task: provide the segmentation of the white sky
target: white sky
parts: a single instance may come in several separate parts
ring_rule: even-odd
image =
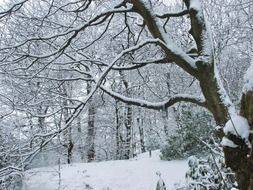
[[[171,4],[172,3],[181,2],[183,0],[161,0],[166,4]],[[0,1],[1,1],[2,0],[0,0]]]

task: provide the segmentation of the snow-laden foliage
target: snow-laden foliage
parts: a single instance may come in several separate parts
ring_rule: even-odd
[[[215,150],[211,150],[210,155],[206,157],[194,157],[196,156],[189,157],[188,161],[189,169],[186,175],[187,181],[188,179],[188,184],[190,189],[199,190],[203,190],[210,189],[214,190],[229,189],[233,188],[236,189],[236,184],[234,174],[230,169],[225,166],[225,162],[224,157],[220,148],[215,148]]]
[[[0,189],[3,190],[24,190],[23,187],[23,179],[22,175],[18,174],[12,174],[10,175],[9,175],[1,179],[0,180]]]
[[[10,0],[0,3],[0,123],[7,118],[14,118],[24,122],[16,123],[13,129],[7,122],[3,128],[8,128],[11,136],[4,136],[0,130],[0,170],[1,183],[11,189],[18,187],[20,171],[33,167],[53,165],[60,163],[88,162],[131,158],[140,152],[158,148],[167,136],[171,135],[163,150],[166,159],[183,158],[193,154],[205,155],[208,149],[204,146],[208,133],[205,122],[209,116],[197,113],[194,106],[181,112],[187,115],[178,118],[178,128],[175,135],[171,133],[174,125],[169,121],[163,123],[161,117],[156,114],[183,101],[198,105],[211,113],[219,126],[224,126],[227,121],[228,113],[236,113],[233,104],[239,105],[242,85],[242,75],[248,66],[249,58],[252,53],[252,3],[248,0],[237,1],[233,0],[214,1],[210,0],[187,0],[164,5],[162,0],[138,0],[126,1],[110,0]],[[244,90],[252,90],[252,69],[249,69],[245,77],[246,84]],[[222,145],[233,147],[238,146],[227,136],[223,138]],[[235,127],[234,132],[230,124],[228,132],[235,135],[240,128]],[[238,135],[248,141],[248,136],[243,132]],[[238,154],[231,149],[231,158]],[[107,185],[102,189],[110,189]],[[242,162],[240,167],[245,169]],[[146,170],[141,168],[142,173]]]
[[[22,186],[22,173],[19,168],[14,166],[20,164],[20,160],[21,158],[19,155],[19,148],[18,150],[19,143],[17,138],[11,133],[11,129],[14,130],[14,129],[13,125],[14,121],[3,121],[2,119],[2,123],[0,125],[0,189],[3,190],[21,190]]]
[[[175,133],[171,134],[167,139],[166,143],[162,149],[162,159],[167,160],[181,159],[185,159],[192,155],[201,155],[206,154],[207,149],[205,145],[199,140],[200,136],[202,140],[208,140],[210,136],[212,129],[212,121],[210,115],[206,112],[202,110],[195,109],[195,110],[190,107],[186,105],[179,108],[178,113],[176,113],[177,117],[177,127]]]

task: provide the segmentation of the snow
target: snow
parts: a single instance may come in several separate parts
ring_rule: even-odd
[[[193,68],[197,68],[195,62],[196,61],[187,54],[179,47],[174,43],[172,39],[163,32],[162,34],[166,44],[164,44],[172,53],[180,57],[184,60]],[[159,30],[162,31],[162,29]]]
[[[203,34],[202,39],[204,43],[203,42],[204,46],[202,52],[203,56],[207,57],[207,58],[206,62],[208,63],[212,63],[213,61],[213,57],[214,53],[213,50],[214,50],[213,46],[213,42],[211,33],[210,24],[206,18],[206,17],[202,12],[203,16],[203,17],[206,29],[205,27],[205,31],[206,30]]]
[[[236,110],[234,105],[230,99],[225,89],[224,88],[223,84],[220,78],[219,71],[218,71],[216,63],[214,63],[214,71],[215,77],[217,81],[219,89],[219,93],[221,97],[221,99],[223,103],[228,109],[228,111],[231,117],[234,117],[232,116],[236,115]]]
[[[200,0],[191,0],[190,2],[190,6],[189,8],[196,11],[197,13],[196,17],[198,20],[198,22],[203,23],[203,30],[201,36],[203,43],[202,51],[200,57],[199,55],[198,60],[203,61],[206,63],[208,63],[212,64],[213,60],[213,42],[211,34],[210,25],[208,21],[207,22],[206,17],[203,12],[202,9]]]
[[[201,5],[200,0],[191,0],[190,3],[190,9],[196,10],[197,11],[201,11],[202,7],[201,9]]]
[[[230,133],[232,134],[240,137],[248,142],[249,135],[250,131],[250,127],[247,120],[243,117],[238,115],[234,115],[226,124],[223,130],[225,134],[225,135],[229,135],[227,134]]]
[[[228,147],[235,148],[239,146],[237,145],[232,141],[227,138],[228,137],[223,137],[221,143],[222,146],[224,147]]]
[[[245,83],[243,87],[243,93],[247,93],[249,91],[253,91],[253,59],[252,57],[251,65],[246,72],[246,74],[244,76],[244,83]]]
[[[68,165],[62,165],[60,170],[61,172],[61,190],[83,190],[87,187],[91,187],[95,190],[105,190],[110,188],[110,190],[154,190],[160,177],[155,174],[161,172],[161,179],[165,182],[167,189],[172,189],[175,183],[185,183],[185,174],[187,170],[187,161],[161,161],[159,157],[160,152],[158,150],[152,152],[152,157],[149,159],[149,153],[140,154],[137,158],[130,160],[124,160],[89,163],[79,163]],[[58,166],[53,167],[40,168],[28,170],[25,175],[25,190],[57,190],[59,182],[59,173]]]

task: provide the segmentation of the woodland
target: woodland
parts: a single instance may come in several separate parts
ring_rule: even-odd
[[[130,160],[142,153],[151,153],[156,150],[160,151],[162,160],[188,160],[187,184],[178,189],[226,189],[253,190],[253,20],[253,2],[249,0],[1,0],[0,6],[0,190],[27,190],[24,186],[24,177],[26,172],[34,168],[65,165],[76,163],[95,163],[119,160]],[[156,190],[166,190],[159,177]]]

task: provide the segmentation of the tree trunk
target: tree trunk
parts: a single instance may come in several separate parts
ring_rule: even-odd
[[[78,137],[80,140],[78,147],[78,152],[80,153],[80,157],[81,161],[84,161],[85,159],[85,154],[84,147],[83,136],[82,129],[81,118],[80,115],[77,119],[77,129]]]
[[[74,147],[74,145],[72,139],[72,127],[69,123],[69,126],[68,131],[67,129],[64,133],[65,140],[64,145],[67,149],[67,162],[69,165],[72,161],[72,151]],[[65,125],[67,122],[67,121],[69,114],[67,109],[65,109],[64,112],[63,116],[64,114]]]
[[[125,148],[124,146],[125,150],[124,158],[126,159],[129,159],[131,156],[131,149],[132,137],[131,139],[132,131],[132,109],[131,105],[127,105],[127,117],[125,122],[126,132]]]
[[[72,152],[74,145],[72,139],[71,127],[69,127],[68,132],[68,138],[67,153],[67,162],[69,165],[72,161]]]
[[[67,148],[67,162],[69,165],[72,161],[72,152],[74,145],[72,139],[71,123],[69,123],[68,126],[68,130],[64,131],[64,137],[65,141],[63,146]],[[63,109],[63,115],[65,126],[68,122],[68,119],[70,115],[70,111],[67,107],[69,106],[69,101],[66,99],[64,99],[62,103]],[[69,97],[68,91],[68,87],[67,84],[64,84],[61,89],[63,94],[65,97]]]
[[[226,164],[234,170],[236,174],[236,177],[240,190],[252,190],[253,188],[253,155],[252,148],[250,149],[248,145],[245,142],[245,141],[234,136],[230,136],[231,140],[240,146],[236,148],[233,148],[225,147],[224,150],[226,158]],[[253,91],[249,91],[245,93],[243,93],[241,101],[240,115],[247,119],[250,126],[250,129],[252,132],[253,128]],[[250,134],[251,148],[253,144],[252,138],[252,134]]]
[[[146,152],[146,149],[144,139],[144,134],[143,127],[141,126],[139,126],[140,139],[141,151],[142,153]]]
[[[167,42],[165,35],[158,25],[154,17],[151,4],[140,0],[131,1],[134,6],[134,10],[142,16],[150,32],[154,38],[159,39],[165,43],[166,45],[160,44],[160,46],[164,51],[168,60],[171,60],[189,74],[196,78],[199,82],[201,89],[206,101],[204,107],[208,109],[213,115],[217,125],[220,126],[220,130],[216,133],[219,138],[223,138],[224,136],[223,128],[230,117],[230,113],[236,113],[230,100],[224,89],[221,81],[220,81],[218,72],[216,68],[210,35],[201,6],[196,6],[196,2],[201,3],[197,0],[184,0],[191,23],[191,27],[189,32],[192,36],[196,44],[197,48],[196,55],[197,53],[198,58],[194,60],[194,67],[191,66],[188,61],[184,59],[184,56],[174,54],[173,48],[167,47],[166,41]],[[240,147],[234,148],[224,147],[225,161],[227,166],[231,168],[236,173],[236,177],[239,185],[240,190],[253,190],[253,170],[252,151],[246,144],[244,140],[235,136],[231,136],[228,138]],[[242,95],[240,114],[248,120],[252,131],[253,105],[253,96],[252,91]],[[252,136],[250,139],[252,145]]]
[[[126,104],[126,117],[125,124],[126,132],[125,149],[125,159],[129,159],[131,157],[132,147],[132,108],[133,110],[132,105],[128,104]],[[123,73],[120,73],[123,81],[124,86],[126,90],[126,93],[128,97],[131,97],[131,92],[129,86],[130,86]]]
[[[228,135],[227,139],[228,138],[233,141],[236,145],[240,145],[236,148],[226,147],[223,148],[225,157],[225,161],[226,165],[232,169],[235,173],[238,184],[240,190],[253,190],[253,155],[251,150],[244,140],[234,135]],[[212,112],[217,125],[223,127],[224,127],[226,123],[230,117],[228,109],[232,109],[224,96],[225,91],[223,91],[222,86],[219,82],[219,80],[215,74],[211,75],[212,72],[204,72],[209,70],[205,68],[200,76],[200,85],[203,93],[206,99],[206,104],[209,111]],[[252,131],[253,117],[253,93],[252,91],[242,95],[241,104],[240,115],[247,119]],[[225,135],[222,129],[216,134],[221,138]],[[252,141],[252,137],[250,137],[250,141]]]
[[[121,159],[121,153],[120,148],[121,140],[120,135],[121,137],[120,130],[120,118],[119,107],[119,103],[116,99],[116,106],[115,110],[116,120],[116,159]]]
[[[143,119],[142,117],[140,107],[139,109],[139,115],[137,119],[137,123],[139,130],[140,141],[141,151],[142,153],[146,152],[146,150],[144,138],[144,134],[143,123]]]
[[[95,110],[96,109],[92,106],[91,105],[88,109],[88,123],[87,140],[88,145],[87,154],[87,161],[90,162],[95,160],[95,113],[96,115]]]
[[[228,120],[229,118],[229,107],[232,107],[231,103],[228,96],[223,88],[223,86],[219,78],[218,73],[215,74],[216,71],[214,69],[214,64],[210,66],[203,63],[198,65],[199,72],[197,76],[200,83],[200,86],[203,94],[206,100],[206,106],[207,108],[213,115],[217,125],[223,127]]]
[[[94,104],[93,106],[92,98],[91,100],[88,109],[88,118],[87,135],[87,141],[88,145],[87,152],[87,161],[90,162],[94,161],[95,159],[95,118],[96,110]],[[90,83],[88,83],[87,86],[87,94],[89,94],[91,87]]]
[[[169,131],[168,118],[168,111],[165,107],[162,111],[162,116],[164,128],[164,132],[166,136],[166,139],[169,135]]]

